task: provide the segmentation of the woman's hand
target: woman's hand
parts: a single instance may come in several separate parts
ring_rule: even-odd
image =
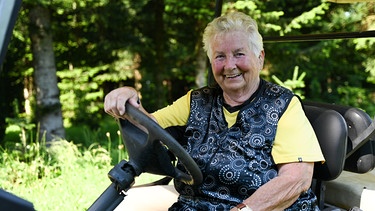
[[[125,103],[127,102],[134,106],[134,107],[138,108],[141,106],[137,91],[134,88],[130,87],[122,87],[112,91],[105,96],[104,103],[104,108],[105,112],[112,116],[116,118],[124,118],[125,110]]]

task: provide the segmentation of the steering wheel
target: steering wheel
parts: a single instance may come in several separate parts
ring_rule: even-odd
[[[203,179],[201,171],[196,163],[186,151],[169,133],[162,128],[153,120],[141,111],[130,104],[126,103],[125,108],[126,110],[125,115],[127,120],[120,119],[120,125],[126,148],[127,148],[130,160],[138,171],[153,173],[155,169],[165,175],[170,176],[187,184],[192,185],[197,185],[201,183]],[[175,156],[176,156],[185,168],[188,173],[183,172],[172,165],[170,157],[167,152],[168,150]],[[166,146],[161,146],[161,142]]]

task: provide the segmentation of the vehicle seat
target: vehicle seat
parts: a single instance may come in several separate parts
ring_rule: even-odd
[[[304,105],[309,106],[314,106],[334,110],[340,113],[344,118],[347,125],[348,133],[348,139],[346,157],[344,166],[344,170],[338,178],[326,182],[325,187],[325,203],[349,210],[354,207],[360,207],[362,199],[362,193],[364,188],[371,190],[375,190],[375,142],[374,138],[375,130],[375,121],[373,121],[367,113],[360,109],[347,106],[313,102],[304,102]]]
[[[312,106],[334,110],[340,113],[344,118],[346,122],[348,130],[347,156],[343,170],[355,173],[365,173],[369,172],[375,168],[375,140],[372,138],[373,132],[367,136],[361,137],[359,136],[367,135],[363,132],[370,127],[370,131],[372,126],[372,120],[369,115],[362,110],[348,106],[339,105],[323,103],[315,102],[304,102],[304,105],[308,106]],[[357,146],[361,146],[359,148],[355,149]]]
[[[304,107],[306,115],[308,118],[316,134],[323,154],[325,158],[325,162],[315,162],[312,188],[318,199],[319,209],[324,210],[325,186],[325,182],[336,179],[340,175],[344,168],[347,145],[347,138],[348,132],[346,123],[342,115],[335,111],[330,109],[315,106],[305,105]]]

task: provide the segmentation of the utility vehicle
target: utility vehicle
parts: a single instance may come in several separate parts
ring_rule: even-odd
[[[178,131],[172,129],[168,131],[164,130],[140,111],[127,104],[126,109],[127,120],[118,120],[119,127],[129,156],[129,161],[123,160],[108,173],[110,184],[91,206],[88,211],[117,210],[132,210],[131,204],[143,205],[142,210],[166,210],[177,198],[177,194],[170,183],[171,179],[179,180],[191,184],[198,184],[202,182],[202,175],[197,165],[194,161],[178,143],[175,138]],[[312,187],[318,197],[319,207],[323,210],[337,210],[362,209],[367,211],[375,210],[375,152],[375,121],[368,114],[357,108],[347,106],[310,102],[304,102],[306,114],[316,133],[324,155],[326,159],[325,163],[316,163],[314,173]],[[0,64],[2,63],[18,11],[22,0],[0,0]],[[325,34],[289,37],[265,38],[265,42],[270,41],[285,42],[299,40],[332,39],[370,37],[375,37],[375,30],[357,33]],[[32,204],[7,192],[0,190],[0,203],[3,208],[22,210],[34,210]],[[134,178],[145,172],[164,176],[166,177],[147,185],[134,186]],[[182,173],[174,165],[176,157],[183,163],[189,174]],[[221,12],[222,0],[216,0],[216,7],[215,16],[219,16]],[[139,198],[131,196],[141,193],[143,197]]]
[[[136,109],[126,104],[127,120],[119,120],[119,125],[125,145],[129,154],[129,161],[123,161],[113,168],[108,175],[112,183],[88,210],[95,210],[166,210],[176,200],[178,195],[170,183],[171,178],[189,183],[202,183],[202,176],[197,165],[177,142],[174,138],[178,132],[174,131],[166,131],[162,129],[154,122]],[[313,102],[304,102],[306,114],[316,133],[326,160],[324,164],[318,162],[315,166],[312,187],[318,198],[320,210],[361,210],[370,211],[375,210],[375,120],[362,110],[354,107]],[[265,37],[263,42],[284,42],[350,38],[375,37],[375,31],[339,33],[281,37]],[[134,178],[144,172],[167,176],[148,185],[133,186]],[[185,175],[175,168],[170,153],[174,154],[185,166],[190,175]],[[222,0],[216,0],[215,17],[221,16]],[[146,131],[134,126],[139,124],[146,128]],[[132,193],[137,196],[132,198]],[[137,209],[132,206],[136,205]]]

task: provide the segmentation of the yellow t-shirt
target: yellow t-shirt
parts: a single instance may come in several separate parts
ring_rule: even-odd
[[[309,162],[324,161],[324,158],[314,131],[303,110],[299,100],[295,97],[293,97],[287,109],[279,120],[274,143],[271,153],[276,164],[295,162]],[[161,127],[166,128],[172,126],[182,126],[187,124],[190,112],[190,101],[191,89],[187,94],[177,100],[172,104],[153,113],[153,115]],[[231,113],[224,108],[224,114],[229,128],[235,123],[238,112],[239,111]]]

